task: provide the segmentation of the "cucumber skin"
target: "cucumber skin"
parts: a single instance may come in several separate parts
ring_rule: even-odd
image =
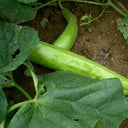
[[[78,33],[78,29],[77,20],[76,16],[70,12],[67,8],[63,8],[61,11],[62,14],[67,21],[68,23],[64,31],[63,32],[53,44],[54,46],[62,48],[66,50],[70,50],[72,46],[76,39]]]
[[[128,79],[109,69],[104,66],[101,65],[88,59],[87,58],[74,53],[69,51],[65,50],[59,48],[44,42],[40,42],[36,49],[33,51],[30,57],[31,60],[36,63],[49,68],[56,70],[64,70],[78,74],[92,78],[99,79],[113,78],[117,78],[121,80],[123,87],[125,96],[126,95],[128,95]]]

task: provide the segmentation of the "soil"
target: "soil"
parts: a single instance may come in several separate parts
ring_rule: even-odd
[[[112,70],[128,78],[128,45],[122,34],[119,30],[119,29],[118,25],[122,17],[121,15],[111,8],[109,7],[101,17],[90,24],[88,25],[82,26],[78,28],[79,30],[77,38],[71,50],[71,51],[88,58],[107,67]],[[60,10],[57,5],[53,6],[48,6],[43,8],[39,10],[35,19],[34,19],[30,22],[26,23],[27,26],[30,26],[36,29],[39,33],[40,40],[44,41],[51,44],[54,42],[63,31],[67,23],[61,14]],[[87,4],[82,4],[66,2],[62,5],[67,8],[71,11],[71,12],[75,14],[78,20],[78,24],[80,24],[80,18],[85,15],[89,15],[91,13],[93,18],[97,17],[100,13],[101,13],[102,9],[101,7]],[[35,92],[32,81],[32,79],[24,76],[24,72],[25,68],[24,66],[20,66],[14,73],[15,78],[18,83],[24,88],[33,96],[34,96]],[[7,98],[13,100],[16,102],[20,102],[24,100],[25,100],[25,98],[20,92],[13,88],[12,87],[11,91],[5,91],[7,96],[11,94],[11,98]],[[51,72],[53,71],[49,69],[38,65],[34,63],[33,64],[34,66],[37,74],[45,74]],[[120,128],[128,128],[128,119],[127,119],[121,124]],[[128,10],[128,4],[127,0],[122,0],[124,1],[119,0]],[[41,21],[46,24],[44,24],[41,28]],[[92,30],[92,32],[87,31],[90,27]]]

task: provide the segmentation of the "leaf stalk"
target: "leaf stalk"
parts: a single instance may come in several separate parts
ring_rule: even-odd
[[[35,101],[35,99],[31,99],[33,100],[30,100],[22,102],[15,104],[9,108],[7,114],[8,114],[14,110],[24,105],[34,103]]]
[[[16,88],[21,92],[30,100],[33,98],[24,90],[26,89],[24,89],[19,85],[17,84],[13,77],[13,73],[11,72],[10,72],[8,73],[10,78],[12,82],[11,84],[7,85],[2,85],[2,88],[8,88],[15,87]]]

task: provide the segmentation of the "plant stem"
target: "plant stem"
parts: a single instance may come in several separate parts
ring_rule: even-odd
[[[9,88],[16,87],[12,84],[10,85],[3,85],[0,87],[5,88]]]
[[[90,1],[78,0],[58,0],[61,2],[65,2],[63,1],[70,2],[74,2],[85,3],[97,5],[104,6],[108,5],[108,3],[102,3]],[[37,10],[42,8],[48,5],[49,5],[54,2],[59,1],[57,0],[52,0],[48,2],[44,4],[43,4],[40,6],[39,6],[36,8]]]
[[[33,98],[19,85],[18,85],[13,77],[12,71],[10,75],[10,76],[12,83],[13,87],[17,88],[20,92],[21,92],[30,100]]]
[[[16,83],[14,83],[14,87],[16,88],[21,92],[30,100],[33,98],[20,86]]]
[[[10,85],[2,85],[2,88],[8,88],[15,87],[16,88],[21,92],[30,100],[33,98],[19,85],[15,82]]]
[[[59,1],[59,6],[62,10],[63,8],[63,7],[60,0]]]
[[[108,6],[109,5],[114,9],[120,14],[124,16],[126,16],[126,13],[122,12],[118,7],[111,2],[111,0],[107,0],[109,1],[106,3],[95,2],[91,1],[77,0],[59,0],[60,3],[61,2],[65,2],[63,1],[70,2],[75,2],[84,3],[96,5],[103,6]],[[51,4],[52,3],[58,1],[58,0],[52,0],[48,2],[44,4],[43,4],[40,6],[39,6],[36,8],[37,10]],[[118,2],[118,4],[119,4],[119,3]],[[121,7],[122,7],[122,6],[121,5]],[[124,9],[124,8],[123,7],[123,9]],[[126,10],[125,9],[125,11],[126,11]]]
[[[57,0],[52,0],[48,2],[37,7],[36,8],[37,10],[42,8],[48,5],[49,5],[54,2],[59,1]]]
[[[8,85],[2,85],[2,88],[6,88],[15,87],[16,88],[21,92],[30,100],[33,98],[21,87],[21,86],[17,84],[13,77],[12,71],[11,73],[10,71],[8,74],[10,78],[12,83]]]
[[[128,13],[128,10],[118,1],[114,1],[127,13]]]
[[[86,22],[82,23],[80,23],[80,26],[86,25],[96,20],[102,16],[105,11],[107,7],[108,6],[106,6],[98,17],[95,18],[90,21],[89,20],[86,24]]]
[[[126,13],[122,12],[118,7],[111,2],[111,0],[108,0],[108,4],[120,14],[124,16],[126,16]]]
[[[31,100],[26,101],[19,103],[18,103],[14,105],[9,108],[7,114],[16,109],[22,106],[28,104],[36,102],[35,101],[35,99],[33,99]]]
[[[78,0],[59,0],[61,1],[65,2],[63,1],[71,2],[75,2],[84,3],[91,4],[95,5],[104,6],[108,5],[108,3],[102,3],[90,1]]]

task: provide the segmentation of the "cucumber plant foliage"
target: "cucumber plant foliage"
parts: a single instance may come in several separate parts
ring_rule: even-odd
[[[12,118],[7,128],[20,128],[24,127],[25,128],[31,127],[32,128],[52,128],[50,127],[57,128],[97,128],[118,128],[122,120],[126,118],[128,113],[127,106],[128,108],[128,103],[125,96],[124,96],[122,87],[121,83],[118,79],[114,79],[98,80],[78,75],[64,71],[57,71],[43,76],[43,80],[41,86],[38,87],[35,98],[33,100],[29,100],[24,103]],[[7,102],[4,94],[1,89],[1,93],[0,97],[3,101],[0,107],[1,107],[0,111],[4,116],[6,111],[3,112],[3,108],[7,108]],[[44,85],[46,89],[42,94],[42,92]],[[4,117],[1,117],[1,121],[2,119]],[[40,83],[40,81],[37,82]]]
[[[36,15],[36,11],[37,11],[36,9],[31,7],[30,5],[19,2],[17,1],[19,0],[0,0],[0,17],[4,19],[4,20],[8,20],[10,22],[16,23],[16,24],[29,21],[33,19]]]
[[[0,22],[0,56],[0,73],[2,73],[10,71],[15,69],[26,60],[31,53],[33,49],[37,46],[39,40],[38,33],[32,28],[24,26],[24,27],[16,25],[7,22],[1,21]]]
[[[29,3],[36,2],[36,0],[17,0],[0,0],[0,16],[3,20],[0,20],[0,80],[0,128],[118,128],[122,121],[127,118],[128,112],[128,101],[124,95],[122,85],[119,79],[114,78],[102,80],[94,79],[87,77],[75,74],[65,71],[58,71],[45,75],[40,75],[43,76],[43,80],[37,77],[31,64],[27,59],[38,44],[39,40],[38,33],[34,29],[29,27],[16,25],[17,24],[23,22],[29,21],[34,17],[36,12],[34,8],[31,8],[31,6],[24,3]],[[36,92],[34,99],[26,92],[18,86],[13,77],[13,71],[22,64],[26,65],[33,80],[34,85]],[[29,99],[27,100],[10,106],[7,100],[3,90],[4,87],[17,87]],[[10,116],[11,112],[15,112]]]

